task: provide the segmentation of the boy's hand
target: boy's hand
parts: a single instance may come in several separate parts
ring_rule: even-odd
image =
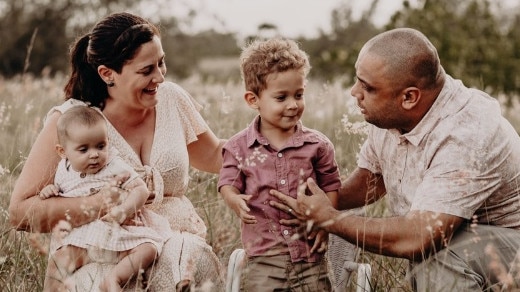
[[[241,220],[246,224],[253,224],[257,223],[256,217],[252,215],[249,214],[250,210],[247,204],[247,202],[251,199],[252,195],[245,195],[241,194],[239,195],[235,195],[230,198],[228,203],[229,205],[234,211]]]
[[[59,189],[55,185],[51,184],[46,186],[39,192],[39,196],[41,200],[47,199],[54,196],[58,196],[59,194]]]
[[[329,238],[328,234],[329,233],[324,230],[318,230],[316,234],[314,244],[311,249],[310,251],[311,253],[315,252],[319,253],[323,253],[327,250],[328,242],[328,238]]]

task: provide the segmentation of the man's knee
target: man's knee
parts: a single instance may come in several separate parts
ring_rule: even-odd
[[[410,278],[417,291],[440,291],[448,289],[455,291],[455,289],[467,289],[463,291],[480,290],[498,286],[519,287],[518,270],[515,274],[517,279],[511,278],[512,272],[515,267],[514,262],[518,263],[520,260],[518,251],[520,242],[520,231],[499,227],[478,225],[473,227],[468,225],[461,228],[454,236],[448,245],[441,251],[420,263],[414,264],[410,272]]]

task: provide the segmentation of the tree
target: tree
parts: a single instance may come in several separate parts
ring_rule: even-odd
[[[347,83],[351,83],[355,74],[354,65],[358,53],[362,45],[371,37],[380,31],[373,24],[370,19],[374,13],[378,0],[375,0],[367,11],[363,13],[360,19],[354,19],[352,8],[350,3],[343,3],[333,10],[331,16],[331,22],[332,32],[328,34],[321,32],[318,38],[313,40],[300,40],[303,47],[311,57],[311,63],[313,68],[310,73],[314,78],[329,81],[336,79],[340,79]]]
[[[419,0],[419,6],[412,7],[408,1],[404,1],[404,9],[394,14],[385,29],[400,27],[410,27],[418,29],[426,35],[437,48],[442,63],[447,73],[463,80],[466,84],[483,89],[492,94],[507,93],[511,97],[518,89],[518,81],[515,83],[516,73],[520,68],[518,62],[518,42],[516,38],[520,32],[514,25],[500,22],[503,15],[497,13],[495,8],[490,0],[464,0],[460,1],[440,0]]]
[[[510,25],[505,35],[505,39],[509,40],[504,44],[508,46],[504,49],[511,53],[501,58],[503,65],[503,73],[500,80],[502,85],[501,91],[508,95],[507,101],[509,106],[510,106],[514,95],[518,95],[520,91],[520,15],[516,15]]]
[[[0,47],[0,74],[8,77],[25,72],[38,74],[45,68],[49,67],[54,71],[65,71],[68,63],[68,49],[70,44],[75,38],[77,33],[109,11],[123,10],[131,6],[135,2],[131,0],[101,0],[93,1],[71,0],[0,0],[0,7],[6,7],[0,15],[0,39],[3,43]]]

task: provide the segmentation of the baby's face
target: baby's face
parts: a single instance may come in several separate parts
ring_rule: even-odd
[[[81,125],[75,124],[73,129],[69,133],[67,140],[63,146],[65,155],[68,159],[71,165],[74,170],[82,173],[91,174],[97,173],[99,171],[106,165],[108,156],[108,137],[106,124],[102,121],[91,126]]]

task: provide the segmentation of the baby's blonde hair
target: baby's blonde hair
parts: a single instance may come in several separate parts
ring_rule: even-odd
[[[273,73],[277,73],[295,69],[302,70],[305,77],[310,70],[309,56],[304,51],[300,49],[297,43],[292,40],[278,37],[267,40],[256,40],[252,42],[243,49],[240,58],[241,75],[245,85],[245,89],[258,95],[262,90],[266,89],[268,76]]]
[[[75,125],[79,124],[87,126],[91,126],[101,122],[107,123],[106,122],[103,116],[100,112],[93,108],[86,106],[77,105],[71,108],[63,113],[59,118],[57,122],[57,131],[58,139],[59,143],[63,145],[68,137],[69,136],[69,132]]]

